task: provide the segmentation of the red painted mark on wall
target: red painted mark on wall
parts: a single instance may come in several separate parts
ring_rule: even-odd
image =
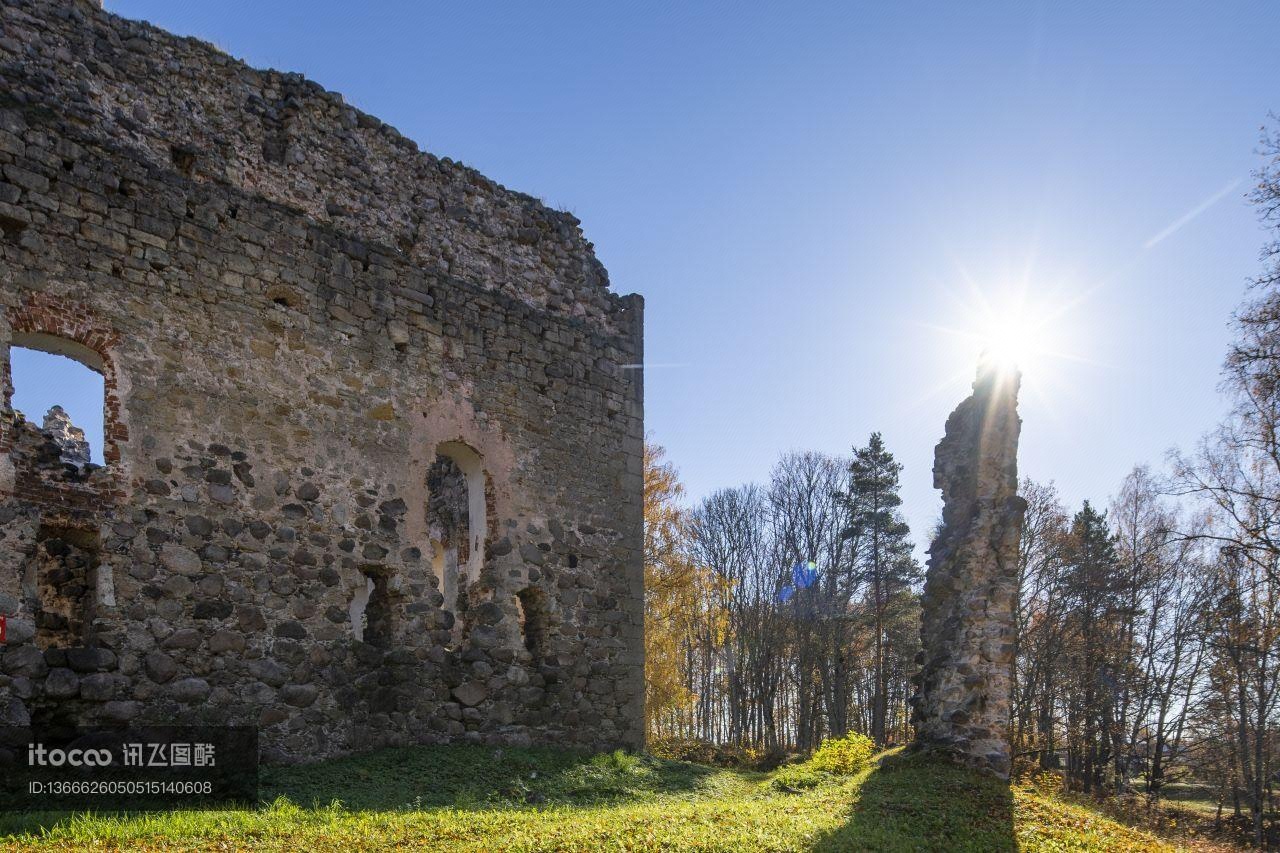
[[[6,629],[7,617],[3,615],[0,615],[0,644],[6,643]]]

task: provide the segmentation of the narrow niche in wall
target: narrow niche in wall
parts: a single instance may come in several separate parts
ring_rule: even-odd
[[[484,538],[487,521],[484,472],[479,454],[461,441],[438,444],[435,458],[426,475],[426,523],[431,546],[433,566],[444,600],[444,609],[458,615],[466,610],[467,587],[478,579],[484,560]],[[461,620],[456,620],[455,631],[461,628]]]
[[[43,524],[37,529],[36,546],[31,558],[28,581],[35,589],[37,601],[34,617],[36,629],[35,642],[38,648],[67,648],[87,645],[91,643],[98,572],[100,563],[100,536],[98,530]]]
[[[102,465],[104,442],[104,383],[102,358],[94,352],[72,341],[48,335],[15,335],[15,345],[9,349],[13,394],[9,405],[42,431],[45,439],[46,462],[73,466],[79,472],[91,465]]]
[[[390,647],[394,634],[394,610],[389,587],[389,575],[383,566],[366,566],[361,569],[365,585],[357,586],[348,609],[353,633],[356,639],[380,648]]]
[[[528,587],[517,593],[517,600],[520,630],[525,648],[531,655],[535,663],[541,661],[546,652],[550,622],[546,594],[538,587]]]

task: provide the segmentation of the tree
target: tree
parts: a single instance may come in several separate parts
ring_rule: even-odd
[[[1160,484],[1146,466],[1136,467],[1126,478],[1111,508],[1119,565],[1119,585],[1124,602],[1120,616],[1118,647],[1124,666],[1113,748],[1116,757],[1114,785],[1119,789],[1128,787],[1130,770],[1141,760],[1148,793],[1158,800],[1166,777],[1167,758],[1181,754],[1181,734],[1203,658],[1202,622],[1210,569],[1201,558],[1203,549],[1197,535],[1178,534],[1177,530],[1198,531],[1202,520],[1195,516],[1183,518],[1167,503]]]
[[[1210,630],[1210,683],[1227,717],[1231,718],[1237,759],[1235,766],[1238,781],[1234,795],[1238,813],[1241,794],[1250,807],[1255,843],[1261,846],[1267,784],[1271,776],[1269,745],[1280,684],[1280,579],[1273,566],[1268,570],[1259,570],[1236,549],[1228,547],[1221,550],[1213,585],[1213,595],[1206,611]]]
[[[902,594],[920,581],[920,569],[914,558],[909,528],[900,513],[899,478],[902,467],[887,449],[879,433],[872,433],[867,446],[856,450],[849,467],[850,479],[849,489],[843,496],[850,516],[845,538],[856,543],[855,576],[866,587],[866,606],[872,634],[874,679],[874,690],[871,701],[871,736],[879,747],[886,744],[890,665],[887,646],[891,621],[905,615],[911,605]]]
[[[752,485],[720,490],[707,497],[693,514],[694,546],[697,561],[715,574],[719,608],[724,612],[727,626],[723,646],[710,658],[719,662],[721,690],[717,694],[698,697],[707,718],[723,719],[722,736],[725,741],[776,750],[781,743],[779,698],[783,676],[783,662],[787,651],[782,639],[781,616],[775,608],[775,576],[766,522],[769,508],[759,488]]]
[[[1067,722],[1068,775],[1071,782],[1087,793],[1102,791],[1114,751],[1122,657],[1118,652],[1126,603],[1114,542],[1106,517],[1085,500],[1082,509],[1074,516],[1065,551],[1061,587],[1065,616],[1064,653],[1068,685]]]
[[[1270,772],[1265,747],[1274,732],[1275,685],[1280,675],[1280,649],[1275,648],[1280,586],[1280,136],[1264,130],[1261,149],[1265,158],[1251,196],[1263,224],[1273,232],[1262,253],[1264,271],[1253,281],[1254,295],[1235,315],[1235,337],[1224,366],[1224,388],[1231,395],[1232,411],[1215,432],[1203,440],[1193,455],[1174,455],[1176,493],[1201,499],[1212,515],[1212,525],[1193,535],[1218,547],[1215,603],[1206,611],[1215,627],[1210,646],[1210,695],[1217,696],[1220,711],[1235,716],[1237,772],[1251,808],[1256,844],[1262,842],[1264,786]]]
[[[683,733],[695,699],[689,662],[693,636],[722,630],[722,618],[709,593],[716,579],[692,560],[688,514],[679,503],[684,491],[674,466],[664,461],[665,449],[647,442],[644,449],[644,520],[646,719],[648,731],[655,736]]]
[[[851,587],[849,576],[851,549],[843,533],[848,525],[848,512],[841,498],[848,463],[828,455],[811,452],[784,453],[772,470],[769,494],[770,528],[776,553],[774,564],[777,598],[787,622],[793,657],[788,671],[795,709],[796,745],[804,751],[817,746],[824,729],[842,734],[849,729],[850,666],[849,629]]]
[[[1064,638],[1064,597],[1060,595],[1065,549],[1068,538],[1069,518],[1053,484],[1043,485],[1024,478],[1018,492],[1027,502],[1019,549],[1019,574],[1020,604],[1016,613],[1015,644],[1011,716],[1011,740],[1016,756],[1032,756],[1043,770],[1057,767],[1058,731],[1057,707],[1062,688],[1060,676]]]

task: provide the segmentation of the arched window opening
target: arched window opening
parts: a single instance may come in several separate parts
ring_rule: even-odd
[[[98,570],[100,562],[100,537],[96,530],[43,524],[38,528],[29,579],[34,583],[36,598],[34,617],[36,629],[35,641],[38,648],[68,648],[88,645],[91,641]]]
[[[549,610],[545,593],[538,587],[528,587],[517,593],[517,606],[521,635],[526,649],[536,664],[545,656],[550,626]]]
[[[390,646],[394,635],[394,611],[391,599],[388,573],[380,566],[362,567],[364,584],[357,587],[349,607],[349,613],[355,638],[375,647],[386,648]]]
[[[445,609],[456,614],[465,611],[467,586],[478,579],[484,560],[484,539],[487,526],[487,507],[485,495],[485,476],[479,454],[460,441],[438,444],[435,458],[426,475],[426,518],[428,535],[431,541],[433,569],[439,581]]]
[[[367,624],[366,619],[366,613],[372,592],[375,586],[374,581],[369,577],[362,574],[361,580],[354,589],[348,609],[348,613],[353,635],[356,640],[363,641],[365,637]]]
[[[9,405],[43,433],[48,444],[60,457],[62,462],[82,470],[89,465],[104,465],[105,429],[103,360],[97,353],[72,341],[45,334],[17,334],[9,351],[13,395]]]

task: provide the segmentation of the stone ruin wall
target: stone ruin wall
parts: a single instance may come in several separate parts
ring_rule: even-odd
[[[920,670],[916,675],[917,693],[911,700],[917,747],[942,753],[963,763],[1007,779],[1012,764],[1008,731],[1019,584],[1019,543],[1026,503],[1017,493],[1017,452],[1021,423],[1016,409],[1020,377],[1010,366],[982,363],[971,394],[948,417],[944,437],[935,450],[934,485],[943,491],[943,523],[931,546],[922,604]]]
[[[643,416],[640,372],[623,368],[642,361],[642,300],[614,295],[575,218],[498,186],[469,168],[420,152],[410,140],[299,75],[253,70],[206,44],[113,16],[78,0],[6,0],[0,11],[0,612],[8,614],[8,642],[0,651],[0,723],[166,721],[258,724],[268,759],[301,760],[395,743],[466,741],[637,747],[643,740],[641,504]],[[68,354],[104,375],[105,467],[67,466],[49,447],[49,436],[11,410],[10,345]],[[458,605],[445,603],[429,512],[428,474],[441,453],[456,463],[467,492],[435,503],[468,509],[466,548],[454,542]]]

